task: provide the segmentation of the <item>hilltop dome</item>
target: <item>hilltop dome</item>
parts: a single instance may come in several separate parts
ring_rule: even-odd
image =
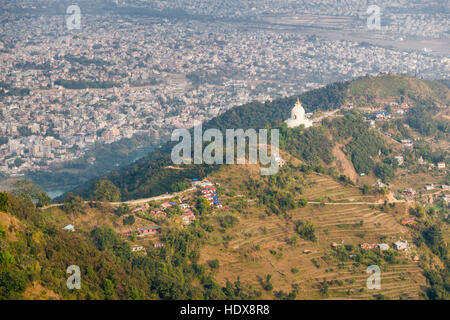
[[[290,129],[291,128],[297,127],[303,124],[306,128],[312,126],[312,121],[307,118],[305,114],[305,111],[300,102],[298,98],[297,97],[297,101],[295,105],[291,111],[291,118],[285,121]]]

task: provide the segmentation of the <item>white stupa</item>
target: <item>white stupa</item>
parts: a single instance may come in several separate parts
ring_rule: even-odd
[[[307,128],[312,126],[312,121],[306,117],[304,108],[302,106],[299,100],[298,98],[297,101],[294,107],[291,112],[291,118],[286,120],[285,121],[290,129],[291,128],[297,127],[303,124],[305,128]]]

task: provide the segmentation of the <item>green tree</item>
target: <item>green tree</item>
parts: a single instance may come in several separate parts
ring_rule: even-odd
[[[173,192],[177,192],[185,190],[189,188],[189,185],[187,183],[183,182],[175,182],[177,183],[173,183],[170,188]]]
[[[296,226],[296,230],[299,234],[301,238],[314,242],[316,241],[315,228],[312,222],[308,221],[302,222],[303,221],[298,221]]]
[[[302,198],[298,200],[298,207],[301,208],[306,207],[307,205],[307,200]]]
[[[7,192],[0,192],[0,211],[6,212],[10,212],[11,210],[11,204],[9,200],[9,198]]]
[[[12,193],[18,196],[22,196],[27,197],[32,200],[37,200],[37,207],[40,207],[48,205],[50,203],[51,199],[41,186],[33,184],[31,180],[20,180],[14,184]]]
[[[208,261],[208,265],[209,265],[211,269],[218,269],[220,265],[219,260],[217,259],[212,260]]]
[[[117,237],[116,233],[111,229],[107,227],[101,227],[95,229],[91,231],[91,239],[92,237],[94,243],[97,247],[98,249],[102,251],[113,248],[114,247],[118,245],[120,241]]]
[[[130,215],[123,218],[123,224],[126,225],[133,225],[135,223],[135,219],[134,215]]]
[[[1,265],[3,269],[7,269],[10,265],[12,265],[16,263],[16,261],[13,255],[8,251],[3,251],[5,252],[0,252],[0,265]]]
[[[102,201],[117,202],[121,200],[121,193],[119,188],[114,185],[111,181],[107,180],[101,180],[96,183],[94,191],[94,195],[96,200],[98,201]]]
[[[375,175],[383,181],[387,182],[388,181],[389,181],[395,177],[395,170],[389,165],[385,163],[377,163],[375,167]]]
[[[66,195],[63,205],[63,210],[67,213],[71,213],[75,214],[82,213],[83,211],[83,204],[84,206],[83,200],[81,197],[77,196],[70,192],[69,191]]]
[[[204,198],[200,196],[198,198],[197,196],[195,207],[198,213],[201,215],[208,213],[210,210],[210,205],[209,201]]]
[[[116,296],[113,282],[109,279],[105,279],[103,286],[104,293],[105,295],[105,299],[110,300],[115,299]]]
[[[123,204],[122,204],[117,208],[116,213],[119,216],[123,216],[121,215],[128,214],[130,211],[130,207],[125,203]]]
[[[26,277],[24,273],[10,270],[6,270],[1,273],[0,278],[0,297],[10,298],[14,298],[18,295],[24,292],[26,288],[27,281]]]

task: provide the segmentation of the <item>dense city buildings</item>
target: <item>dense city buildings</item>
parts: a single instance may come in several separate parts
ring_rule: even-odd
[[[406,10],[396,6],[403,1],[395,1],[388,7],[381,5],[383,26],[380,30],[367,30],[367,4],[363,1],[329,2],[308,1],[235,1],[213,5],[208,1],[179,1],[180,11],[171,6],[172,1],[107,1],[104,9],[92,9],[88,2],[80,2],[82,28],[69,30],[66,25],[65,7],[60,5],[61,11],[46,13],[46,5],[51,6],[53,1],[37,1],[32,7],[27,1],[5,2],[0,25],[0,172],[14,174],[48,168],[52,163],[77,159],[97,143],[111,143],[137,134],[146,135],[156,140],[163,129],[192,127],[194,121],[209,119],[234,106],[256,100],[261,102],[310,90],[335,81],[347,80],[368,74],[401,73],[436,79],[445,78],[449,73],[448,46],[435,50],[425,47],[408,47],[408,39],[425,40],[448,41],[448,29],[444,12],[439,11],[439,1],[436,6],[422,7],[417,3]],[[147,9],[162,12],[159,16],[152,11],[144,11],[141,15],[119,11],[145,5]],[[360,34],[348,34],[349,30],[364,33]]]

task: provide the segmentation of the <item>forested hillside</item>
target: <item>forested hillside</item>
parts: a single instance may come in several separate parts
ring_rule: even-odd
[[[436,115],[441,104],[449,101],[450,95],[449,90],[441,83],[391,75],[381,75],[377,77],[366,77],[343,83],[335,83],[322,88],[304,93],[299,97],[307,112],[321,112],[334,110],[350,103],[354,106],[353,110],[342,110],[343,116],[323,119],[321,126],[303,130],[286,128],[282,122],[289,117],[297,96],[295,96],[264,103],[254,102],[233,108],[203,124],[203,130],[214,128],[221,130],[237,128],[278,128],[282,130],[281,147],[306,162],[326,166],[331,165],[335,159],[332,150],[335,145],[344,144],[345,154],[358,174],[378,173],[378,177],[385,181],[393,177],[392,149],[376,130],[370,128],[366,121],[368,108],[378,108],[388,101],[394,101],[400,103],[408,102],[414,107],[404,122],[421,134],[428,135],[437,133],[448,134],[447,122],[430,118]],[[204,165],[186,166],[187,170],[180,171],[168,167],[172,165],[170,154],[175,142],[168,142],[156,151],[130,165],[112,173],[106,178],[119,188],[123,200],[154,196],[168,192],[177,191],[172,187],[180,182],[185,182],[193,178],[202,178],[215,167]],[[86,198],[92,196],[97,179],[77,188],[74,192]],[[431,121],[419,121],[423,117]],[[405,130],[401,124],[399,130]]]
[[[187,178],[196,177],[200,178],[213,169],[209,166],[193,166],[182,172],[164,168],[171,165],[170,154],[172,148],[175,143],[168,142],[159,149],[132,164],[112,173],[107,178],[121,189],[123,199],[133,199],[141,197],[152,196],[174,191],[171,187],[175,182],[183,181]],[[245,129],[254,128],[280,127],[285,119],[289,118],[292,107],[299,96],[286,98],[264,103],[254,102],[233,108],[203,124],[203,130],[214,128],[221,130],[237,128]],[[300,95],[301,99],[307,112],[321,110],[331,110],[339,106],[346,96],[347,83],[337,83]],[[96,180],[76,188],[75,192],[87,198],[93,193]]]
[[[218,299],[257,298],[258,292],[239,286],[238,282],[226,284],[231,288],[229,292],[217,284],[203,264],[198,264],[200,246],[204,241],[207,225],[200,225],[181,230],[166,227],[161,237],[165,245],[161,250],[149,251],[147,255],[136,255],[132,253],[131,246],[112,229],[108,227],[99,227],[92,230],[69,232],[61,229],[54,220],[54,216],[37,209],[28,197],[18,197],[5,193],[0,193],[0,299],[123,299]],[[69,290],[65,284],[70,275],[65,272],[69,265],[77,265],[81,268],[82,290]],[[79,212],[70,214],[87,216],[86,208]],[[232,289],[236,286],[240,290],[237,296]],[[97,210],[111,211],[111,207]]]

